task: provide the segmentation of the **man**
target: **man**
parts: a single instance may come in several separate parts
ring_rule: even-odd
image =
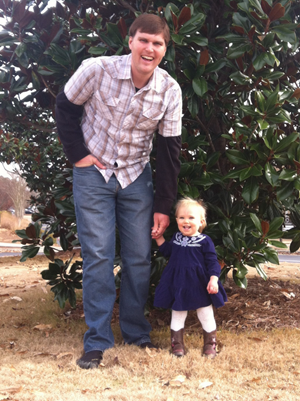
[[[66,155],[74,165],[73,178],[73,188],[78,234],[82,249],[83,263],[83,302],[86,322],[88,329],[84,337],[84,354],[76,363],[86,369],[98,367],[104,351],[115,344],[111,327],[111,318],[116,295],[113,270],[113,262],[115,254],[115,228],[117,223],[121,244],[122,272],[120,298],[120,326],[124,342],[142,347],[154,347],[149,338],[151,327],[143,315],[149,289],[151,250],[151,224],[154,238],[161,236],[169,224],[169,213],[177,192],[177,178],[180,168],[179,156],[181,145],[181,115],[182,103],[180,86],[166,72],[158,67],[165,54],[170,35],[168,27],[164,20],[155,15],[143,14],[134,21],[129,30],[129,46],[132,54],[122,56],[102,57],[86,59],[67,83],[63,91],[57,97],[56,117],[58,130]],[[152,176],[149,160],[154,133],[157,129],[156,193],[153,207],[153,193]],[[83,104],[84,108],[80,125]]]

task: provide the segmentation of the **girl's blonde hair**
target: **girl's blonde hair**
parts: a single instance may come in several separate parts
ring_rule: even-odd
[[[204,203],[200,200],[196,200],[189,197],[184,197],[177,202],[175,208],[175,214],[176,218],[178,214],[178,210],[182,207],[192,206],[196,206],[199,210],[199,213],[202,224],[199,228],[199,232],[202,233],[202,232],[205,228],[207,226],[206,219],[206,207]]]

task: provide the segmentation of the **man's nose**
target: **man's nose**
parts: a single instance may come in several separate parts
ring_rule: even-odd
[[[147,46],[146,47],[147,51],[152,52],[153,50],[153,44],[151,42],[147,42]]]

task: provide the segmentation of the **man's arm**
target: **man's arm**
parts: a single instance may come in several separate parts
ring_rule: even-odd
[[[177,179],[180,169],[180,162],[179,158],[181,149],[181,136],[169,137],[164,137],[157,133],[157,145],[156,168],[156,190],[154,204],[154,224],[152,230],[152,237],[155,239],[162,235],[169,224],[169,215],[174,201],[177,195]]]
[[[57,95],[56,102],[55,119],[56,119],[58,134],[63,146],[64,152],[71,163],[75,163],[80,160],[89,155],[90,153],[85,145],[80,122],[83,111],[83,106],[75,104],[69,101],[64,92],[64,90]]]

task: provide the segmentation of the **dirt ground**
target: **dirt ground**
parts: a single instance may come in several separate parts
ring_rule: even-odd
[[[283,263],[279,265],[265,265],[265,270],[269,278],[265,281],[257,275],[254,268],[248,275],[248,286],[246,290],[237,287],[230,278],[225,282],[225,287],[228,297],[228,301],[224,307],[215,311],[218,328],[238,332],[246,330],[268,330],[287,327],[300,328],[300,263]],[[19,257],[15,256],[0,257],[0,300],[19,295],[23,292],[27,292],[37,287],[41,287],[46,292],[48,288],[41,276],[41,271],[47,268],[49,261],[43,256],[38,256],[23,263],[19,262]],[[170,311],[152,310],[147,317],[155,330],[169,325],[170,319]],[[192,332],[200,329],[200,325],[195,313],[190,312],[187,319],[186,332]],[[7,230],[0,229],[0,242],[10,242],[18,237]],[[71,319],[83,319],[82,303],[78,302],[77,308],[69,311]],[[118,321],[118,305],[116,304],[112,321]],[[13,248],[0,248],[0,253],[7,252],[15,252]]]

